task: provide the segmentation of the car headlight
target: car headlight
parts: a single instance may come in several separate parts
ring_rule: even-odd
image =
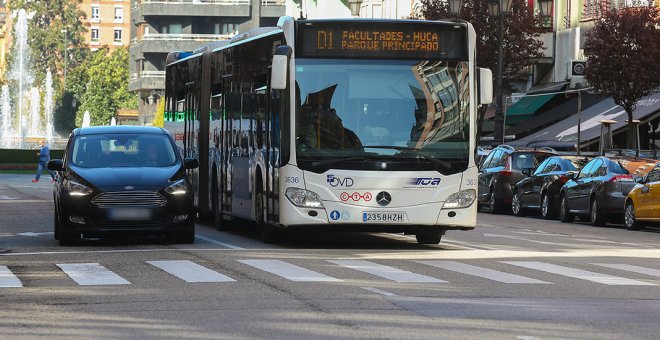
[[[468,190],[463,190],[452,194],[447,198],[443,205],[443,209],[451,209],[464,208],[468,207],[473,204],[476,198],[476,190],[472,189],[466,189]]]
[[[285,195],[293,204],[300,207],[315,208],[323,208],[322,202],[319,196],[314,192],[299,188],[291,187],[287,189]]]
[[[70,181],[66,181],[65,188],[71,196],[84,196],[89,194],[93,192],[93,190],[86,186],[77,182],[69,180]]]
[[[175,195],[179,195],[186,194],[187,192],[187,188],[186,184],[185,179],[181,179],[172,184],[163,190],[169,194]]]

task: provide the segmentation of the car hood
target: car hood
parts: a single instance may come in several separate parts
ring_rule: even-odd
[[[105,168],[84,168],[76,167],[73,169],[79,177],[93,186],[101,190],[125,190],[125,186],[133,186],[132,190],[160,190],[172,183],[170,181],[181,169],[181,164],[169,167],[127,167]]]

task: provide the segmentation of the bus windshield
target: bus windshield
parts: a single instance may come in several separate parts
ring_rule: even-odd
[[[469,144],[469,104],[468,63],[424,60],[360,60],[338,59],[296,59],[296,145],[298,165],[303,169],[320,172],[329,168],[342,169],[369,169],[374,164],[390,164],[389,170],[437,170],[443,173],[457,173],[467,169]]]

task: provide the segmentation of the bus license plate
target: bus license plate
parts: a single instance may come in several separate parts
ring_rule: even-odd
[[[370,223],[399,223],[404,222],[404,212],[388,212],[384,213],[378,212],[379,213],[371,212],[363,212],[363,222]]]

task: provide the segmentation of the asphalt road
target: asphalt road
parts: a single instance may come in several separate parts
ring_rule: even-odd
[[[125,240],[86,240],[74,247],[60,247],[52,236],[53,203],[49,181],[31,184],[32,175],[0,175],[0,339],[27,338],[71,339],[80,338],[278,339],[340,338],[411,339],[657,339],[660,332],[660,227],[628,232],[621,226],[594,227],[584,223],[565,224],[533,217],[524,218],[479,213],[479,227],[473,231],[449,231],[438,246],[418,246],[413,237],[391,234],[300,232],[290,235],[284,243],[274,245],[262,243],[251,225],[238,221],[230,231],[217,231],[207,222],[198,222],[196,243],[189,245],[167,245],[157,238]]]

